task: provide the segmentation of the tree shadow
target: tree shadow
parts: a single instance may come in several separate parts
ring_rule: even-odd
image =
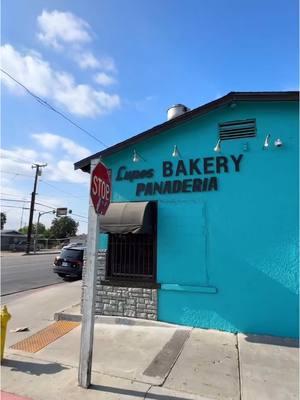
[[[64,370],[69,368],[57,363],[53,363],[43,364],[31,362],[15,360],[8,359],[4,359],[1,363],[2,366],[10,368],[12,372],[13,371],[22,372],[27,374],[39,376],[44,374],[49,375],[58,373]]]

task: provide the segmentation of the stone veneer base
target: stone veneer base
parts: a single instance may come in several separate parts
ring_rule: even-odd
[[[97,266],[96,299],[95,300],[95,314],[98,315],[128,317],[139,318],[151,320],[157,320],[157,289],[137,287],[112,286],[100,283],[105,280],[106,270],[106,251],[98,251]],[[85,266],[83,267],[82,298],[83,299],[85,287]]]

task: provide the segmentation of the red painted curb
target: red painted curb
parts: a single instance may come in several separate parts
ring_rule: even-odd
[[[1,400],[33,400],[26,397],[20,397],[20,396],[5,392],[2,391],[0,392],[1,396],[0,395]]]

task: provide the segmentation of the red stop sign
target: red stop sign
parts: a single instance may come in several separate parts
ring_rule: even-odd
[[[90,194],[96,213],[104,216],[106,212],[110,203],[111,195],[111,181],[109,172],[105,165],[99,162],[92,172],[91,185],[91,190]]]

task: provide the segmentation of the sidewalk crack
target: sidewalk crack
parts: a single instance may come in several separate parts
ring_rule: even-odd
[[[239,393],[239,399],[242,400],[242,396],[241,379],[241,373],[240,356],[239,343],[238,336],[238,332],[236,335],[236,346],[237,352],[238,370],[238,375]]]
[[[154,385],[150,385],[146,392],[145,393],[143,400],[146,400],[147,396],[149,392],[153,386]]]

